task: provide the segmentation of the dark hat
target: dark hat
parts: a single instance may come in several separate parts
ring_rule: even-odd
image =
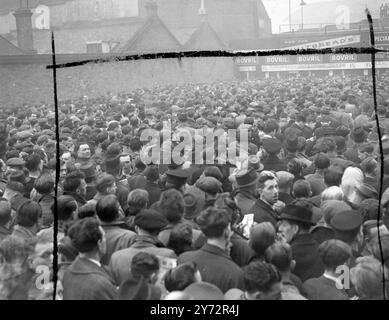
[[[40,132],[42,133],[40,134],[50,136],[55,136],[55,134],[52,130],[48,129],[46,129]]]
[[[81,166],[80,169],[84,174],[86,178],[90,178],[98,176],[97,175],[96,169],[94,164],[92,163],[88,163]]]
[[[204,170],[204,175],[206,176],[213,177],[220,181],[221,180],[223,179],[223,175],[218,167],[214,166],[207,166]]]
[[[279,152],[280,152],[282,146],[280,141],[278,139],[272,138],[266,138],[265,140],[264,138],[262,145],[266,152],[267,152],[270,154],[276,154]]]
[[[24,193],[25,191],[24,185],[22,183],[15,181],[13,181],[9,180],[6,185],[6,189],[7,188],[11,190],[16,191],[20,193]],[[25,198],[23,198],[27,200],[29,199]]]
[[[328,224],[330,224],[331,219],[336,215],[342,212],[346,211],[351,210],[351,208],[346,202],[339,200],[324,200],[326,201],[322,201],[320,207],[322,210],[324,221]]]
[[[157,211],[155,210],[149,209],[145,209],[136,215],[135,220],[135,225],[136,225],[140,228],[149,231],[159,231],[163,229],[164,227],[168,225],[168,222],[164,216]]]
[[[6,165],[10,167],[21,167],[25,165],[25,161],[23,159],[17,158],[11,158],[6,161]]]
[[[235,177],[238,187],[245,187],[250,186],[254,184],[259,180],[259,176],[256,170],[249,168],[251,169],[242,169],[237,172],[235,176]]]
[[[173,169],[175,170],[170,170],[166,172],[167,180],[168,183],[175,185],[184,185],[186,182],[190,174],[187,170],[181,169]]]
[[[264,168],[264,166],[261,162],[259,157],[255,155],[252,155],[248,157],[248,168],[251,169],[249,168],[256,170],[257,172],[261,172]]]
[[[291,134],[287,136],[285,142],[285,148],[288,150],[294,151],[299,149],[302,147],[301,140],[299,142],[299,137],[295,134]]]
[[[201,177],[196,183],[195,186],[201,190],[207,193],[215,194],[221,192],[222,190],[222,183],[215,178],[213,177],[203,176],[205,177]]]
[[[336,129],[332,127],[328,126],[324,126],[322,127],[321,128],[321,132],[322,136],[331,136],[336,135]]]
[[[96,121],[95,127],[98,128],[105,128],[106,126],[106,124],[104,120],[100,119]]]
[[[198,216],[204,207],[205,203],[205,194],[198,188],[193,186],[189,186],[185,191],[184,198],[184,202],[185,208],[184,217],[187,219],[193,219]]]
[[[146,167],[146,168],[143,172],[144,175],[148,181],[155,181],[159,179],[159,170],[157,166],[155,165],[150,165]]]
[[[184,292],[188,293],[189,294],[196,300],[224,300],[224,296],[222,291],[219,288],[212,284],[207,282],[195,282],[185,288]]]
[[[121,146],[117,143],[113,143],[109,145],[106,152],[105,159],[106,162],[113,162],[118,160],[123,155],[121,151]]]
[[[361,195],[367,199],[374,198],[372,199],[377,199],[378,197],[378,193],[376,189],[370,185],[365,183],[364,183],[360,185],[356,185],[356,189]]]
[[[23,131],[22,131],[15,134],[17,137],[18,138],[23,140],[26,139],[33,137],[33,133],[31,131],[27,130]]]
[[[9,177],[9,181],[13,181],[23,183],[21,184],[26,184],[27,180],[25,175],[23,171],[22,170],[19,170],[12,172]]]
[[[350,129],[347,127],[343,125],[336,128],[336,135],[340,136],[345,137],[350,133]]]
[[[331,219],[330,224],[333,229],[337,231],[354,231],[356,230],[362,225],[363,221],[363,216],[358,211],[354,210],[347,210],[349,211],[344,211],[337,214]]]
[[[363,127],[357,127],[353,130],[352,135],[353,139],[356,140],[363,140],[366,136],[367,134]]]
[[[307,208],[301,206],[290,204],[292,205],[287,205],[284,209],[279,218],[279,220],[285,220],[304,223],[308,224],[313,225],[315,224],[312,219],[312,211]]]
[[[96,188],[99,190],[104,190],[115,183],[115,179],[112,175],[104,173],[98,176],[96,183]]]

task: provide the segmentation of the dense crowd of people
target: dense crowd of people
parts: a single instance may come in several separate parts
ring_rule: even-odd
[[[185,300],[252,300],[383,299],[389,292],[384,290],[383,275],[388,279],[389,233],[389,77],[384,75],[378,79],[377,97],[381,137],[376,126],[371,78],[354,75],[328,77],[273,79],[244,82],[227,82],[158,87],[96,98],[82,97],[76,100],[62,101],[59,106],[60,180],[55,194],[56,153],[55,116],[51,105],[25,105],[17,109],[1,109],[0,117],[0,299],[53,299],[53,258],[58,255],[59,266],[56,299]],[[181,128],[216,130],[248,130],[248,149],[233,160],[222,161],[217,143],[213,146],[215,155],[213,163],[197,163],[199,155],[189,149],[181,163],[145,162],[143,156],[148,142],[141,139],[143,130],[154,129],[160,134],[163,152],[169,152],[182,141],[173,132],[166,141],[163,122],[168,122],[175,133]],[[57,240],[58,252],[53,251],[55,219],[58,224]],[[380,137],[384,156],[382,189],[380,182],[381,171]],[[381,208],[377,200],[382,193]]]

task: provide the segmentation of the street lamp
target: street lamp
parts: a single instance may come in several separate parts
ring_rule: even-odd
[[[308,4],[303,1],[305,0],[301,0],[300,7],[301,5],[301,30],[303,30],[303,7]]]
[[[289,32],[293,31],[291,29],[291,0],[289,0]]]

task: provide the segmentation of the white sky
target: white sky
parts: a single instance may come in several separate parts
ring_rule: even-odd
[[[273,33],[279,33],[279,25],[288,18],[289,12],[289,0],[262,0],[272,21],[272,25]],[[300,4],[301,0],[291,0],[291,12],[293,12],[300,8],[299,4]],[[308,4],[313,3],[334,2],[334,0],[303,0]],[[365,0],[366,4],[372,5],[373,3],[378,6],[378,3],[389,2],[389,1],[377,0]],[[342,4],[342,0],[338,0],[339,5]],[[324,23],[328,21],[320,21]]]

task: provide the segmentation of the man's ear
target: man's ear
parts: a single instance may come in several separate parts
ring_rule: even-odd
[[[295,268],[296,264],[296,261],[294,260],[292,260],[290,264],[290,271],[293,272]]]

